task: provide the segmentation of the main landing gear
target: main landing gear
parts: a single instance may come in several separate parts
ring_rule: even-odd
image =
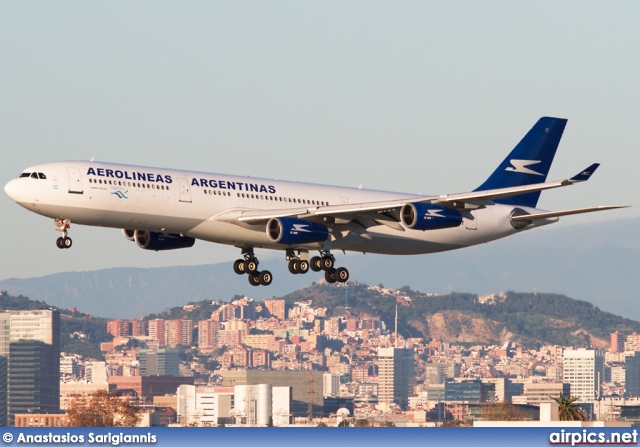
[[[334,283],[339,282],[344,283],[348,281],[349,277],[349,271],[343,267],[335,268],[335,257],[328,251],[320,251],[320,256],[314,256],[311,260],[303,259],[308,257],[308,251],[299,251],[297,255],[293,250],[287,250],[286,255],[289,271],[293,274],[306,274],[310,269],[316,272],[324,271],[325,280],[329,283]],[[259,262],[255,255],[252,247],[242,249],[242,254],[243,258],[235,261],[233,267],[236,274],[240,275],[247,274],[249,283],[254,286],[262,285],[266,286],[270,285],[273,279],[271,272],[266,270],[262,271],[258,270]]]
[[[56,239],[56,243],[57,247],[61,249],[69,249],[72,245],[72,239],[67,236],[67,231],[70,227],[70,219],[55,219],[54,223],[57,228],[57,230],[62,232],[63,236]]]
[[[334,268],[335,262],[335,257],[328,251],[320,251],[321,256],[316,256],[312,257],[309,263],[311,269],[316,272],[325,271],[325,280],[329,283],[341,282],[343,283],[348,281],[349,277],[349,272],[345,267]]]
[[[310,267],[315,273],[324,270],[324,278],[327,282],[332,284],[337,281],[340,282],[347,282],[349,279],[349,270],[343,267],[335,268],[336,258],[328,251],[320,251],[320,256],[314,256],[309,262],[301,256],[297,256],[293,250],[287,250],[287,258],[289,261],[289,271],[295,275],[307,273]],[[304,253],[305,257],[309,254],[305,251],[300,253]]]
[[[252,247],[242,250],[243,259],[239,259],[234,262],[233,266],[235,273],[241,275],[246,273],[248,276],[249,283],[254,286],[262,285],[266,286],[270,285],[273,279],[271,272],[266,270],[262,271],[258,271],[259,262],[256,258]]]

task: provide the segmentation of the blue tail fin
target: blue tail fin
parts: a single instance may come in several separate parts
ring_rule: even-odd
[[[566,124],[566,119],[547,117],[542,117],[538,121],[491,175],[476,191],[528,185],[541,183],[545,182]],[[521,195],[494,200],[497,203],[521,206],[535,207],[541,192],[534,192]]]

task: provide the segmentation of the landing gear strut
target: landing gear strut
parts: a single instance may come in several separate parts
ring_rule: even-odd
[[[62,237],[57,238],[56,243],[57,247],[61,249],[69,249],[72,245],[72,239],[67,236],[67,231],[70,227],[70,219],[55,219],[54,223],[58,231],[62,231]]]
[[[254,286],[262,285],[266,286],[270,285],[273,279],[271,272],[266,270],[262,271],[258,271],[259,260],[254,255],[253,247],[249,247],[242,250],[243,259],[239,259],[234,262],[233,267],[235,273],[241,275],[246,273],[248,276],[249,283]]]
[[[318,272],[324,270],[325,272],[325,280],[329,283],[341,282],[343,283],[348,281],[349,277],[349,273],[347,269],[343,267],[335,268],[335,257],[328,251],[320,251],[321,256],[314,256],[310,261],[310,268],[314,271]]]

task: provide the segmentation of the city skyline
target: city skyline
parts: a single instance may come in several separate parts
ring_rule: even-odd
[[[577,396],[591,419],[609,421],[631,417],[627,410],[640,407],[636,389],[640,366],[637,360],[640,334],[613,331],[607,351],[543,344],[527,349],[517,342],[507,342],[500,345],[463,345],[443,342],[437,338],[404,337],[377,317],[349,315],[331,316],[324,307],[315,307],[310,300],[288,304],[278,298],[261,303],[245,298],[221,304],[207,316],[221,325],[209,325],[216,343],[202,348],[196,344],[202,320],[192,320],[185,326],[185,318],[110,320],[102,323],[116,338],[101,345],[105,361],[59,352],[59,409],[67,408],[72,397],[101,390],[120,393],[145,408],[146,423],[163,425],[177,421],[208,425],[229,424],[266,425],[272,417],[281,425],[313,419],[317,423],[363,420],[417,426],[455,420],[474,421],[494,402],[511,402],[532,418],[542,417],[538,407],[560,393]],[[5,312],[3,320],[15,319],[12,331],[4,331],[5,339],[46,338],[30,324],[51,310]],[[15,414],[17,424],[29,424],[28,412],[37,415],[42,406],[24,402],[22,410]],[[189,327],[193,333],[179,341],[156,328]],[[386,291],[393,303],[406,306],[408,297]],[[49,423],[62,424],[65,418],[49,407]],[[180,389],[188,391],[190,411],[180,406]],[[48,339],[56,335],[55,325],[43,325]],[[493,306],[497,297],[481,297],[486,306]],[[225,332],[236,332],[236,338],[218,335]],[[199,309],[196,304],[185,306],[192,311]],[[163,347],[175,344],[178,349]],[[272,360],[264,363],[265,354]],[[287,392],[277,387],[290,387]],[[86,334],[74,333],[82,339]]]

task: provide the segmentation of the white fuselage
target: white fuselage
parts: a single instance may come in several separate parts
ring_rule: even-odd
[[[290,248],[312,250],[321,249],[323,245],[316,243],[293,247],[271,242],[263,226],[239,225],[218,217],[237,211],[255,210],[312,209],[333,205],[374,202],[407,198],[415,195],[257,178],[86,161],[66,161],[43,164],[29,168],[24,172],[43,174],[43,178],[23,177],[11,180],[4,189],[12,199],[28,210],[55,219],[68,219],[74,224],[174,233],[202,240],[241,247],[253,247],[285,250]],[[349,231],[332,239],[331,249],[386,254],[422,254],[455,249],[495,240],[518,232],[510,223],[509,217],[515,206],[497,204],[468,212],[459,227],[426,231],[407,229],[403,231],[382,225],[368,227],[367,238]],[[556,218],[536,221],[530,228],[554,222]]]

